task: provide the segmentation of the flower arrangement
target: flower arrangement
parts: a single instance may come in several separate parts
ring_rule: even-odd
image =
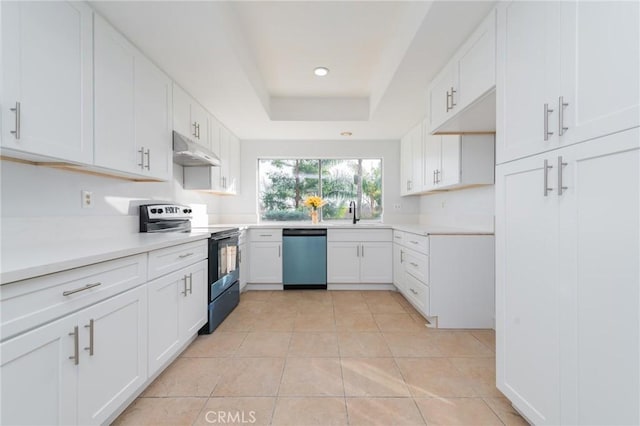
[[[308,207],[313,211],[315,211],[326,204],[326,201],[324,200],[320,197],[316,195],[312,195],[314,196],[308,196],[303,202],[304,206]]]

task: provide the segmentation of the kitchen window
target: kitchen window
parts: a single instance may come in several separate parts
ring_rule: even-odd
[[[358,217],[363,220],[382,221],[382,159],[258,159],[259,192],[258,208],[261,221],[310,221],[310,211],[303,204],[304,199],[311,195],[319,195],[328,203],[320,210],[321,220],[330,221],[350,220],[351,216],[348,211],[350,201],[356,201],[358,208]]]

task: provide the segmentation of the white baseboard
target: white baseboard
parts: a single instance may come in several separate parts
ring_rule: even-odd
[[[349,283],[347,284],[328,284],[327,289],[330,290],[364,290],[362,291],[371,290],[388,290],[395,291],[396,287],[392,284],[369,284],[361,283],[363,284]]]
[[[283,290],[283,285],[281,284],[255,284],[249,283],[244,287],[244,291],[253,290]]]

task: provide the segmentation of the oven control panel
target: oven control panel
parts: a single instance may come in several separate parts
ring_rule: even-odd
[[[192,209],[187,206],[164,204],[158,204],[154,205],[140,206],[145,210],[146,216],[149,220],[172,219],[187,219],[191,218]]]

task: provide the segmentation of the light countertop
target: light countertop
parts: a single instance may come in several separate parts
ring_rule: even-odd
[[[318,224],[312,224],[309,222],[261,222],[263,223],[241,224],[210,224],[207,229],[220,229],[233,227],[238,229],[267,228],[274,228],[278,229],[287,228],[315,228],[338,229],[390,229],[403,231],[423,235],[493,235],[493,232],[469,228],[461,228],[437,226],[431,226],[415,224],[388,224],[377,222],[359,222],[355,225],[351,223],[322,222]]]
[[[116,238],[102,239],[90,239],[59,242],[53,241],[47,244],[29,245],[2,241],[0,283],[4,284],[43,275],[137,254],[184,243],[205,239],[210,236],[210,232],[192,232],[190,233],[143,233],[123,235]]]

